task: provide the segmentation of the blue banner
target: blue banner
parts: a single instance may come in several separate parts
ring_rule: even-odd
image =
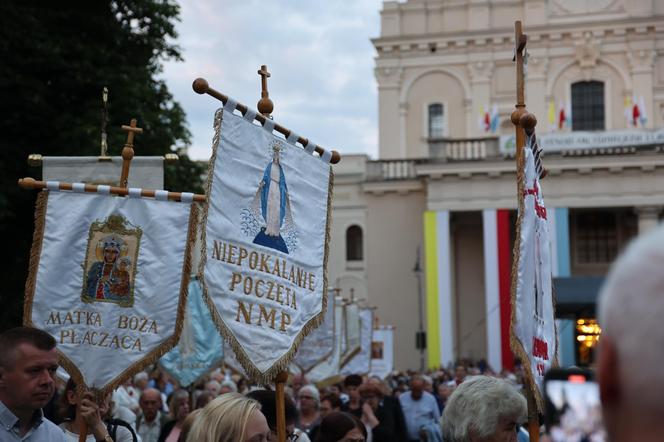
[[[189,284],[189,290],[186,313],[180,340],[176,346],[161,358],[160,365],[184,387],[188,386],[212,369],[219,366],[223,360],[223,341],[211,318],[210,312],[203,298],[200,282],[196,279],[192,279]]]

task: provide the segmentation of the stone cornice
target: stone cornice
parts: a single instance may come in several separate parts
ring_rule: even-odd
[[[550,175],[557,175],[567,172],[575,172],[581,174],[587,174],[597,170],[606,170],[616,174],[628,169],[639,169],[645,172],[650,172],[656,169],[664,169],[664,154],[652,153],[654,154],[617,155],[613,156],[569,157],[543,157],[544,164]],[[415,166],[416,176],[425,177],[431,180],[437,180],[446,177],[457,177],[463,179],[474,179],[497,178],[504,174],[514,175],[515,171],[515,164],[513,159],[499,160],[486,160],[479,162],[437,163],[419,164]]]
[[[434,53],[442,50],[447,51],[456,49],[481,48],[492,48],[513,45],[513,29],[492,29],[484,31],[468,31],[449,33],[433,33],[418,35],[404,35],[373,38],[372,42],[377,50],[380,57],[392,54],[419,53]],[[586,31],[591,33],[595,38],[611,40],[616,37],[623,39],[628,35],[633,36],[646,35],[654,33],[664,33],[664,15],[637,19],[631,18],[599,23],[596,21],[580,22],[568,24],[536,26],[528,27],[526,31],[531,42],[549,41],[556,42],[569,39],[571,43],[576,41],[580,32]]]

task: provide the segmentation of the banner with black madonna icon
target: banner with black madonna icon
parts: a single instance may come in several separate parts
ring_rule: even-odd
[[[154,363],[177,342],[181,331],[189,282],[191,249],[194,239],[195,209],[192,205],[193,194],[183,194],[183,202],[167,201],[167,191],[156,191],[156,199],[140,197],[140,189],[130,189],[128,198],[108,195],[109,186],[99,186],[97,193],[83,193],[83,183],[73,183],[73,191],[57,191],[60,183],[48,182],[49,191],[42,192],[38,197],[35,228],[24,309],[24,324],[45,330],[55,338],[62,365],[78,384],[108,392],[135,373]]]
[[[314,151],[315,145],[311,142],[304,148],[295,145],[298,136],[292,132],[287,140],[273,133],[275,123],[268,118],[262,127],[254,122],[255,113],[249,109],[244,116],[235,113],[236,103],[230,99],[215,115],[215,135],[207,185],[208,203],[204,206],[203,225],[203,254],[200,267],[200,275],[206,298],[216,324],[249,376],[256,381],[270,382],[280,372],[287,369],[302,339],[323,321],[327,303],[327,265],[332,184],[331,156],[328,152],[319,157]]]

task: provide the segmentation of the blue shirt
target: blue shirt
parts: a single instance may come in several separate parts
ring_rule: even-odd
[[[20,436],[19,420],[0,400],[0,442],[13,442],[17,441],[22,442],[67,442],[64,434],[62,430],[52,422],[45,418],[41,409],[38,410],[32,426],[24,436]]]
[[[399,398],[405,419],[407,428],[408,440],[420,440],[419,432],[422,427],[433,422],[437,423],[440,417],[439,409],[435,397],[431,394],[427,392],[423,392],[422,397],[418,400],[413,399],[410,390],[401,394]]]

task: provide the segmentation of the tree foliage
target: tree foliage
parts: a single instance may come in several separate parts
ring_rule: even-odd
[[[40,169],[29,167],[26,160],[30,153],[54,156],[82,156],[99,154],[101,123],[101,91],[105,85],[109,90],[109,122],[107,126],[109,153],[118,156],[126,136],[119,127],[135,117],[144,131],[135,141],[136,155],[160,155],[181,150],[191,142],[184,111],[174,99],[160,75],[163,61],[171,59],[182,60],[180,49],[175,43],[179,6],[170,0],[116,0],[109,2],[46,2],[34,0],[0,2],[0,96],[2,100],[2,136],[0,143],[0,236],[5,244],[1,267],[3,285],[0,292],[3,308],[0,312],[0,329],[20,324],[24,289],[32,237],[35,192],[19,189],[16,179],[27,176],[40,177]],[[200,191],[201,167],[182,155],[179,165],[167,167],[165,188],[181,191]]]

